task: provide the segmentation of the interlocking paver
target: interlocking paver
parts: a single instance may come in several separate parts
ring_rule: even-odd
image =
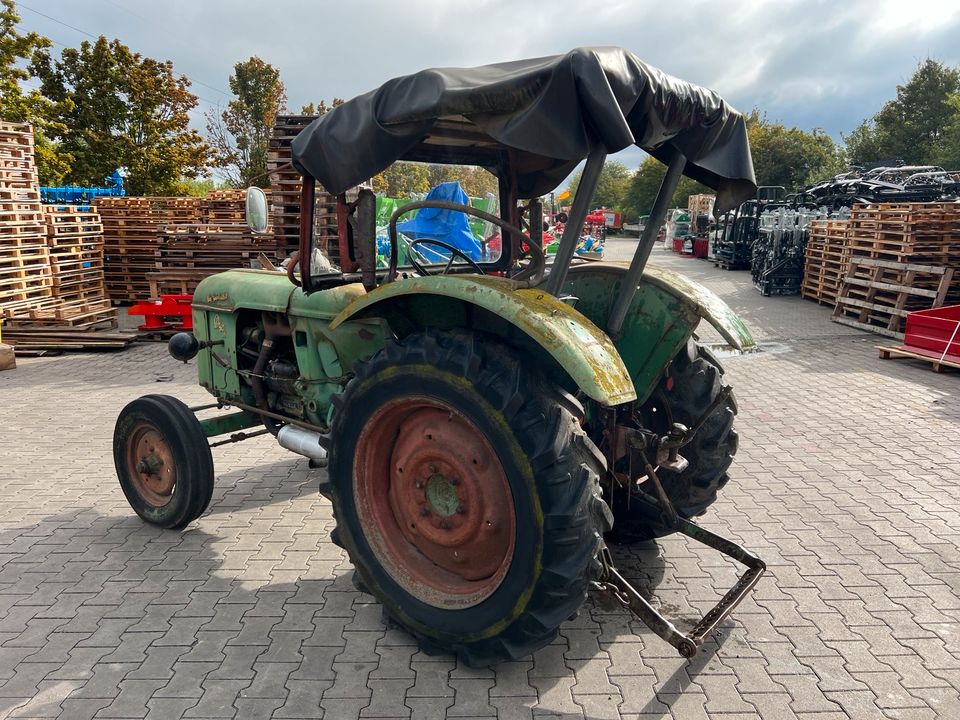
[[[692,663],[685,662],[609,598],[594,595],[554,642],[528,658],[476,672],[449,656],[424,654],[406,632],[384,623],[379,603],[354,588],[351,564],[328,537],[334,525],[329,503],[315,492],[320,474],[265,439],[214,449],[218,479],[209,513],[182,532],[162,531],[136,519],[116,487],[109,448],[118,409],[139,393],[170,392],[189,402],[205,401],[192,367],[171,363],[161,345],[140,345],[118,354],[25,359],[15,371],[0,374],[0,426],[37,441],[0,445],[0,500],[0,716],[81,718],[347,718],[538,717],[856,720],[860,718],[946,718],[960,715],[960,653],[955,646],[960,617],[959,497],[960,447],[945,442],[960,425],[955,376],[931,374],[924,366],[877,361],[872,348],[878,339],[829,323],[829,310],[795,298],[759,298],[745,273],[731,273],[655,251],[654,260],[681,269],[715,289],[743,314],[770,351],[723,361],[740,403],[740,447],[730,483],[703,523],[739,539],[767,560],[771,572]],[[677,537],[613,550],[620,568],[685,628],[733,583],[734,567]],[[174,379],[159,387],[154,378],[162,371]],[[48,436],[52,418],[58,418],[56,443]]]

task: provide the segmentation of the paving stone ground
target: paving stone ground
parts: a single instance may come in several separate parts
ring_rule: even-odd
[[[718,271],[707,263],[655,252],[654,261],[679,268],[718,291],[747,319],[766,351],[724,360],[739,402],[740,449],[723,497],[703,519],[704,525],[741,541],[765,559],[771,569],[753,594],[689,663],[609,600],[594,596],[554,643],[527,659],[479,671],[419,651],[408,634],[384,624],[378,605],[351,585],[352,566],[328,537],[333,524],[329,503],[317,494],[319,475],[265,438],[216,449],[217,485],[209,512],[182,532],[155,530],[132,515],[117,486],[111,456],[112,425],[122,405],[142,393],[170,393],[192,403],[206,400],[191,367],[172,363],[161,345],[140,345],[121,353],[24,360],[0,377],[0,717],[35,718],[478,718],[785,719],[960,718],[960,440],[960,376],[932,374],[925,365],[876,359],[877,338],[830,323],[828,310],[797,298],[763,298],[750,286],[748,273]],[[710,606],[734,581],[736,569],[717,555],[672,538],[616,552],[621,569],[683,625]],[[629,243],[613,241],[609,253],[627,253]]]

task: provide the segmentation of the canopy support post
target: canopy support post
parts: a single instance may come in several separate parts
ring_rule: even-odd
[[[675,151],[660,187],[652,210],[637,247],[629,269],[622,281],[617,298],[611,308],[607,324],[607,331],[612,340],[617,341],[628,309],[638,288],[639,282],[669,205],[686,163],[686,158],[681,152]]]
[[[581,177],[555,259],[545,283],[546,292],[558,297],[564,283],[570,263],[575,252],[586,217],[607,155],[603,148],[595,148],[589,155]]]

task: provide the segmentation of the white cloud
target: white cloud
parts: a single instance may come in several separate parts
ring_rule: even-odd
[[[838,139],[894,95],[896,85],[908,79],[918,61],[929,56],[960,66],[960,4],[954,0],[851,0],[788,0],[757,2],[623,0],[589,3],[578,0],[410,0],[400,3],[372,0],[348,2],[294,0],[168,0],[163,4],[120,0],[87,0],[79,14],[74,0],[34,0],[29,6],[90,33],[118,37],[137,52],[174,61],[177,70],[200,82],[225,91],[233,64],[255,54],[278,67],[286,84],[291,107],[336,96],[348,98],[374,88],[389,78],[431,66],[470,65],[563,52],[579,45],[621,45],[672,75],[715,89],[742,111],[759,106],[773,119],[808,129],[818,125]],[[70,46],[80,43],[84,35],[22,9],[24,24]],[[202,110],[227,99],[222,93],[198,84],[193,88],[203,99]],[[636,152],[622,156],[633,166],[641,156]]]

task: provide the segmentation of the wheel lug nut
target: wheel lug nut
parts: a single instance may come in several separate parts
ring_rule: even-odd
[[[466,509],[465,507],[461,505],[462,506],[458,507],[456,513],[460,515],[462,515],[466,514]]]
[[[460,485],[460,479],[457,477],[451,477],[450,480],[451,485],[456,486]]]
[[[449,524],[446,520],[442,520],[440,523],[440,528],[444,530],[446,530],[450,529],[450,525]]]
[[[428,517],[430,514],[430,510],[426,506],[422,506],[420,511],[420,515],[423,517]]]
[[[438,472],[438,470],[437,466],[433,465],[431,465],[429,469],[430,471],[430,473],[434,474]]]

